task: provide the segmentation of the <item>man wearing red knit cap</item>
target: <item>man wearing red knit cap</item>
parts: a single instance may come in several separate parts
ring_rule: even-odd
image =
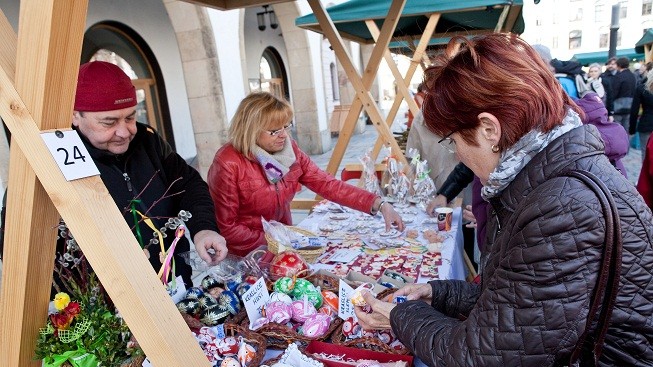
[[[150,262],[157,271],[161,266],[159,236],[142,220],[139,213],[150,218],[157,229],[166,227],[166,221],[179,215],[180,211],[185,211],[184,216],[189,219],[184,223],[192,236],[195,247],[200,257],[210,264],[215,264],[225,258],[227,250],[224,238],[220,235],[215,221],[213,204],[207,185],[196,170],[191,167],[149,126],[136,122],[136,93],[129,77],[117,66],[106,62],[96,61],[84,64],[80,67],[72,122],[73,128],[78,131],[101,174],[102,179],[125,219],[137,238]],[[192,269],[178,254],[189,251],[189,243],[183,237],[175,247],[175,273],[182,276],[187,286],[192,286],[191,275]],[[174,230],[168,230],[164,239],[166,250],[174,238]]]

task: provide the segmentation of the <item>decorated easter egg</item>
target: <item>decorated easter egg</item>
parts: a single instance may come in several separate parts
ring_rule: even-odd
[[[236,358],[232,357],[227,357],[221,362],[220,367],[242,367],[238,360]]]
[[[199,303],[197,299],[190,299],[186,298],[177,303],[177,307],[179,311],[190,315],[195,315],[199,312],[200,308]]]
[[[323,303],[323,298],[321,293],[316,289],[310,289],[303,295],[308,298],[309,302],[310,302],[315,306],[313,307],[320,308]]]
[[[217,300],[218,304],[223,307],[229,310],[229,312],[233,315],[237,314],[240,310],[240,301],[238,297],[234,292],[228,290],[224,290],[220,295]]]
[[[293,251],[285,251],[276,255],[272,260],[270,264],[270,275],[275,279],[283,277],[290,277],[294,275],[300,275],[308,269],[308,264],[299,254]]]
[[[223,323],[230,314],[229,310],[221,306],[217,305],[202,310],[200,313],[200,321],[206,325],[210,326],[214,326]]]
[[[324,290],[321,292],[324,304],[334,309],[334,310],[338,310],[339,304],[339,299],[338,295],[331,291]]]
[[[300,299],[304,294],[310,290],[315,290],[315,286],[307,280],[305,279],[297,279],[295,283],[293,288],[291,289],[290,296],[296,299]]]
[[[290,296],[284,293],[280,292],[272,292],[270,295],[270,302],[273,301],[279,301],[290,305],[292,302],[292,300]]]
[[[230,336],[223,339],[217,339],[216,344],[218,353],[223,356],[233,356],[237,355],[239,348],[238,341],[234,336]]]
[[[393,341],[389,346],[395,350],[401,350],[406,347],[401,343],[401,341],[397,339]]]
[[[242,298],[245,293],[250,289],[251,285],[251,284],[244,282],[238,285],[235,292],[239,299],[242,301]]]
[[[266,317],[261,317],[257,319],[252,323],[251,330],[257,330],[263,326],[269,323],[271,321]]]
[[[204,294],[203,290],[198,287],[191,287],[187,290],[185,298],[190,299],[197,299]]]
[[[275,323],[284,324],[290,321],[292,314],[292,310],[291,306],[282,302],[278,301],[274,301],[266,304],[264,309],[265,315],[270,321]]]
[[[292,318],[293,320],[301,323],[306,322],[307,318],[317,313],[316,309],[311,302],[298,301],[294,301],[291,306],[292,308]]]
[[[243,281],[251,285],[255,284],[258,279],[258,278],[252,275],[247,275],[244,279]]]
[[[358,323],[353,317],[349,317],[343,322],[342,331],[344,336],[349,339],[352,339],[360,337],[361,332],[362,328]]]
[[[330,307],[331,306],[324,305],[318,309],[318,313],[321,313],[329,316],[333,319],[335,319],[336,316],[337,318],[337,310]]]
[[[206,292],[207,291],[215,287],[219,287],[223,288],[223,284],[216,279],[212,276],[208,275],[202,279],[201,284],[202,290],[203,288]]]
[[[253,361],[256,356],[256,351],[253,346],[250,345],[241,339],[240,343],[240,347],[237,354],[238,360],[243,367],[249,365]]]
[[[326,315],[317,313],[307,318],[303,325],[302,330],[303,335],[307,337],[314,338],[318,338],[324,336],[328,330],[330,324],[331,318]]]
[[[198,302],[200,307],[200,310],[216,306],[218,305],[217,300],[207,294],[204,294],[198,298]]]
[[[286,294],[290,294],[293,289],[295,285],[295,280],[291,278],[287,277],[282,277],[275,281],[275,282],[273,286],[273,290],[276,292],[280,292]]]

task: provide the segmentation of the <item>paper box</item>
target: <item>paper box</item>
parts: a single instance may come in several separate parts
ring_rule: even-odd
[[[306,353],[313,358],[317,359],[325,365],[325,367],[350,367],[353,365],[338,362],[336,361],[329,361],[322,359],[315,355],[315,353],[321,353],[335,355],[345,355],[344,359],[350,359],[359,360],[364,359],[371,360],[375,360],[382,363],[389,362],[406,361],[408,366],[413,366],[413,357],[405,355],[391,354],[337,345],[318,341],[311,341],[306,349]]]
[[[350,271],[344,281],[348,284],[353,288],[356,288],[363,283],[369,283],[374,285],[374,288],[372,290],[374,294],[378,294],[389,288],[377,283],[377,280],[371,277],[365,275],[361,273],[357,272]]]

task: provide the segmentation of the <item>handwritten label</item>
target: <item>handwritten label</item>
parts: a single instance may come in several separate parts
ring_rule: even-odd
[[[175,287],[172,286],[173,282],[168,283],[167,288],[168,292],[175,304],[179,302],[184,299],[187,291],[185,285],[181,276],[177,276],[175,279]]]
[[[262,317],[262,308],[270,299],[269,293],[266,287],[264,278],[262,276],[248,291],[243,294],[243,301],[250,323],[250,330],[253,322]]]
[[[352,317],[357,320],[357,318],[354,311],[354,307],[349,298],[349,295],[353,292],[353,288],[351,287],[341,279],[339,282],[339,298],[338,315],[341,319],[345,320],[350,317]]]
[[[100,174],[94,162],[80,138],[76,130],[57,130],[56,131],[42,132],[41,136],[67,181],[70,181]]]

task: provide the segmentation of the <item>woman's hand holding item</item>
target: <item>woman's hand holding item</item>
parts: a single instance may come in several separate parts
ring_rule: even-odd
[[[377,330],[390,329],[391,327],[389,318],[391,310],[396,306],[395,304],[377,300],[371,292],[367,291],[363,291],[362,295],[368,306],[367,307],[371,307],[372,311],[371,313],[367,313],[364,309],[365,307],[355,307],[355,312],[359,322],[363,329],[368,330]]]
[[[397,226],[396,227],[398,231],[402,231],[405,229],[405,225],[400,215],[395,210],[393,206],[386,202],[382,202],[379,209],[385,221],[386,227],[386,231],[391,230],[393,226]]]
[[[393,294],[393,297],[402,296],[406,296],[408,301],[415,300],[422,300],[430,304],[432,297],[432,289],[430,284],[426,283],[421,283],[419,284],[408,284],[403,287]]]

